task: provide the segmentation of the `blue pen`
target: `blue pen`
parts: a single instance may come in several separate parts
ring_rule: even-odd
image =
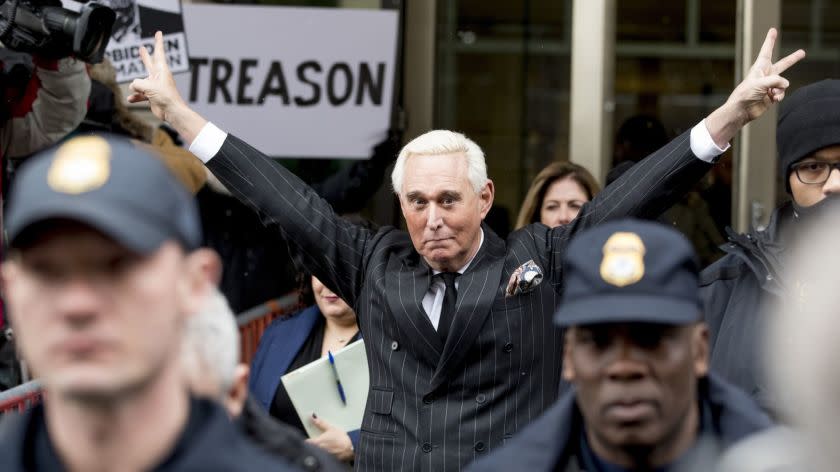
[[[330,365],[337,383],[337,389],[342,402],[346,407],[346,398],[339,376],[335,365],[335,361],[332,353],[328,350],[328,356]]]

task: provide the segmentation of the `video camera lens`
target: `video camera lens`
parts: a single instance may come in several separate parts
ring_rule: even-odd
[[[115,12],[109,8],[98,4],[86,4],[82,9],[78,19],[73,41],[74,53],[80,57],[85,57],[87,62],[96,63],[101,62],[110,37],[115,18]]]
[[[48,57],[66,57],[72,54],[79,59],[89,63],[97,63],[102,61],[116,16],[113,10],[105,6],[91,3],[83,5],[78,13],[61,7],[50,0],[17,0],[9,6],[7,0],[1,15],[7,22],[6,31],[2,38],[8,47],[25,52],[33,52]],[[46,6],[35,2],[50,2]]]

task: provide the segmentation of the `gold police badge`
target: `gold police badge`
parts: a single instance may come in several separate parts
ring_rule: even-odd
[[[603,257],[600,267],[600,274],[603,280],[615,286],[622,287],[638,282],[644,276],[645,268],[643,259],[646,249],[641,239],[637,234],[629,232],[615,232],[606,242],[603,247]]]
[[[109,145],[105,139],[97,136],[85,136],[72,139],[60,146],[48,171],[47,180],[48,185],[55,191],[67,194],[79,194],[97,189],[106,183],[110,175],[110,164],[111,150]]]

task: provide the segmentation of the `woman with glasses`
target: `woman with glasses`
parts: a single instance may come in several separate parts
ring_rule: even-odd
[[[737,234],[729,230],[729,242],[721,248],[728,254],[702,271],[700,281],[705,300],[705,317],[710,330],[711,369],[749,393],[772,415],[779,402],[768,386],[764,373],[763,335],[766,321],[779,297],[784,295],[807,296],[808,288],[792,278],[787,270],[789,250],[798,234],[829,207],[840,212],[840,199],[834,198],[840,191],[840,80],[826,80],[803,87],[790,96],[781,107],[777,131],[778,152],[787,192],[792,199],[775,210],[766,228],[752,230],[745,234]]]

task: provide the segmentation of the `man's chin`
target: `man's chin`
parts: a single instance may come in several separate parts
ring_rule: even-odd
[[[124,371],[84,368],[86,369],[66,369],[59,374],[43,379],[45,387],[53,394],[77,401],[87,403],[93,402],[98,403],[110,401],[142,388],[148,381],[144,376],[134,375]]]
[[[648,448],[657,443],[659,439],[655,431],[648,425],[640,425],[630,426],[614,427],[607,436],[612,444],[623,449]]]

